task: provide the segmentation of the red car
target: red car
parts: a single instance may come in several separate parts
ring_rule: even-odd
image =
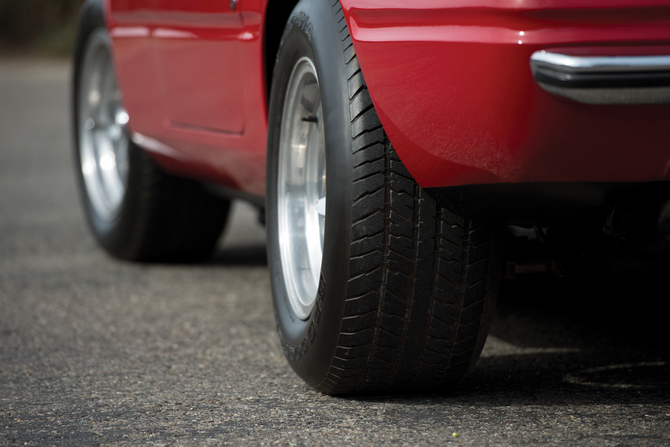
[[[287,359],[298,375],[319,391],[334,394],[448,389],[458,383],[473,366],[484,345],[504,264],[505,228],[533,228],[537,243],[551,250],[570,271],[601,278],[667,273],[670,224],[670,104],[670,0],[87,0],[83,6],[77,43],[73,96],[77,170],[86,215],[97,241],[115,257],[141,261],[185,261],[204,259],[210,254],[225,223],[230,198],[244,198],[264,209],[277,330]]]

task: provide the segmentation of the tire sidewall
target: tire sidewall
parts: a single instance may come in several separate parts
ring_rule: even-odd
[[[267,173],[267,194],[268,254],[277,328],[284,353],[292,368],[310,385],[318,389],[328,372],[338,344],[347,286],[350,245],[352,177],[351,131],[346,71],[342,46],[331,7],[325,0],[303,0],[297,5],[288,21],[277,58],[271,91],[269,115]],[[300,320],[291,309],[283,277],[278,233],[277,206],[278,151],[280,138],[281,118],[289,78],[296,61],[305,56],[310,58],[316,67],[322,99],[326,152],[326,199],[327,207],[321,276],[314,308],[307,320]]]

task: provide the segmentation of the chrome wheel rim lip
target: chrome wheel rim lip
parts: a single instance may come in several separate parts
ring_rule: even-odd
[[[86,195],[96,215],[104,221],[111,222],[117,218],[127,189],[128,175],[129,138],[127,129],[128,115],[123,107],[110,52],[111,43],[107,31],[101,29],[93,32],[88,41],[85,51],[79,85],[78,100],[78,111],[79,157]]]
[[[278,232],[282,271],[289,303],[296,316],[304,321],[308,318],[315,303],[322,264],[326,206],[326,173],[325,140],[321,97],[316,70],[312,61],[304,56],[296,62],[289,79],[283,106],[279,148],[277,201],[278,205]]]

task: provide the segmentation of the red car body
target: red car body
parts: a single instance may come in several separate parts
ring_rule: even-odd
[[[233,198],[240,197],[258,205],[267,230],[267,256],[277,329],[284,354],[296,373],[317,390],[330,394],[452,389],[473,366],[485,344],[501,277],[567,275],[601,281],[659,279],[670,271],[670,61],[670,0],[111,0],[85,0],[75,50],[73,102],[77,172],[85,215],[97,241],[111,254],[125,260],[172,262],[206,260],[216,247]]]
[[[373,102],[390,140],[406,167],[422,188],[474,184],[544,182],[644,182],[670,179],[670,105],[583,104],[544,90],[534,81],[529,62],[532,54],[543,49],[570,55],[647,55],[670,54],[670,3],[666,0],[536,0],[340,0]],[[234,11],[222,0],[108,0],[108,26],[111,32],[117,73],[135,142],[152,154],[170,172],[210,181],[255,196],[264,196],[267,122],[267,73],[269,40],[279,38],[268,33],[268,24],[275,19],[269,12],[270,0],[241,0]]]

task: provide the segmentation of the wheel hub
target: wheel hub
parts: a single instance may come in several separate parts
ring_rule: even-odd
[[[86,194],[96,214],[105,221],[115,220],[121,206],[127,186],[128,176],[128,157],[129,141],[127,129],[129,118],[121,102],[121,94],[118,88],[110,53],[109,37],[104,30],[99,30],[92,35],[86,50],[85,64],[82,69],[79,96],[79,115],[78,119],[80,160]]]
[[[303,320],[308,318],[315,302],[322,262],[326,206],[326,166],[323,115],[319,85],[315,67],[310,58],[304,57],[297,61],[289,79],[282,115],[278,172],[278,224],[282,271],[291,307],[294,313]]]

